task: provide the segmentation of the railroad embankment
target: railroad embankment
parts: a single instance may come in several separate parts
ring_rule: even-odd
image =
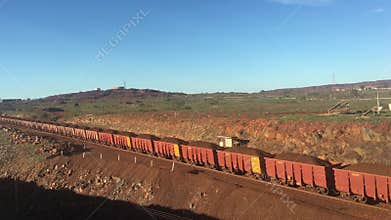
[[[201,140],[215,142],[218,135],[235,136],[250,141],[249,146],[273,153],[297,153],[313,156],[336,163],[342,162],[350,164],[361,163],[375,163],[387,165],[391,165],[391,133],[391,123],[387,121],[381,122],[359,121],[317,120],[292,120],[270,119],[247,119],[243,117],[219,117],[204,115],[189,115],[170,113],[144,113],[128,115],[110,115],[96,116],[90,115],[73,118],[70,122],[92,126],[103,127],[140,133],[149,133],[162,137],[169,136],[189,140]]]

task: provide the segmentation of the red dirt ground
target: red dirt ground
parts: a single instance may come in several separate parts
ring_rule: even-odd
[[[65,179],[68,184],[80,181],[80,176],[89,175],[84,178],[88,179],[96,174],[113,176],[130,183],[142,182],[141,194],[137,195],[126,193],[119,195],[117,199],[132,202],[130,203],[146,206],[159,206],[168,207],[172,210],[188,210],[194,213],[193,219],[202,215],[220,219],[343,219],[387,219],[391,215],[391,211],[361,205],[297,191],[277,187],[257,181],[251,181],[242,177],[228,175],[224,173],[199,168],[179,163],[175,163],[174,172],[172,172],[172,162],[129,152],[117,151],[88,144],[85,158],[80,154],[51,158],[44,163],[46,167],[56,167],[66,163],[69,170],[73,170],[73,174]],[[26,180],[36,179],[36,174],[32,171],[26,174]],[[115,185],[110,188],[106,188],[104,192],[98,192],[108,196],[114,189]],[[84,190],[81,195],[97,196],[96,192],[91,192]],[[114,220],[120,213],[112,213]],[[143,192],[147,188],[152,191]]]
[[[181,113],[182,114],[169,113],[149,113],[126,115],[83,116],[69,120],[75,124],[84,124],[92,126],[107,127],[139,133],[148,133],[163,137],[167,136],[180,138],[186,140],[202,140],[216,143],[218,135],[235,136],[245,140],[249,140],[249,147],[256,148],[275,154],[285,152],[306,154],[337,163],[353,164],[358,163],[377,163],[384,164],[391,163],[391,156],[390,145],[391,136],[389,132],[391,128],[391,123],[385,121],[377,123],[371,122],[353,121],[290,120],[264,119],[260,118],[254,119],[239,116],[227,117],[222,117]]]
[[[315,215],[319,219],[360,219],[387,218],[391,213],[370,208],[358,206],[347,203],[307,194],[283,189],[281,197],[272,187],[261,183],[252,182],[223,174],[207,171],[179,164],[175,166],[174,172],[170,172],[173,165],[169,162],[153,159],[153,167],[151,167],[151,158],[136,155],[138,164],[134,164],[134,154],[123,152],[115,152],[97,147],[88,147],[90,151],[85,159],[80,155],[69,158],[71,166],[92,171],[101,170],[105,173],[129,180],[136,179],[152,185],[157,189],[155,196],[150,204],[161,205],[175,209],[187,209],[192,205],[196,214],[204,214],[221,219],[314,219]],[[284,196],[295,205],[291,212],[284,201]],[[50,161],[54,164],[65,162],[63,157]],[[104,156],[102,160],[98,159],[101,152]],[[119,154],[122,161],[116,161]]]

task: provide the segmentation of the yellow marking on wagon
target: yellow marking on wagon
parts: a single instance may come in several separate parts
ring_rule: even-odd
[[[261,174],[260,162],[259,157],[251,157],[251,160],[252,172],[257,174]]]
[[[131,141],[130,137],[126,137],[127,144],[128,148],[131,148]]]
[[[175,157],[180,158],[179,144],[178,146],[178,144],[174,144],[174,153]]]

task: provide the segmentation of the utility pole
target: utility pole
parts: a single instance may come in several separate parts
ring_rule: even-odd
[[[380,101],[379,97],[379,93],[377,90],[377,114],[379,115],[381,110],[380,107]]]

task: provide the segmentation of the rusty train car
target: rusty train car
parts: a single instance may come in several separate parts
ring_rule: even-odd
[[[331,186],[331,178],[330,167],[322,166],[311,164],[272,158],[265,157],[265,164],[268,176],[271,181],[281,184],[286,185],[297,187],[303,187],[309,189],[313,189],[322,194],[329,194]]]
[[[358,202],[365,203],[370,199],[375,201],[379,201],[389,203],[391,202],[391,177],[373,174],[362,172],[353,171],[344,169],[339,169],[335,168],[333,169],[335,180],[335,189],[340,193],[342,197],[353,200]]]
[[[255,177],[256,178],[264,178],[265,168],[263,157],[264,159],[264,153],[258,149],[242,148],[228,148],[226,149],[221,149],[217,150],[217,155],[219,168],[223,171],[233,173],[242,174]]]
[[[256,149],[237,147],[221,147],[217,145],[194,142],[190,143],[182,140],[171,138],[165,138],[161,139],[151,135],[139,135],[123,132],[84,127],[84,128],[73,125],[65,124],[60,124],[16,118],[2,115],[0,118],[0,122],[12,125],[16,125],[56,134],[80,139],[91,142],[98,143],[131,151],[134,151],[169,159],[176,160],[195,165],[207,167],[227,172],[248,176],[278,184],[315,191],[319,193],[335,196],[339,195],[343,198],[365,203],[369,200],[380,202],[391,203],[391,176],[384,176],[361,172],[353,171],[336,167],[299,162],[275,158],[271,155]]]
[[[165,138],[157,140],[153,140],[154,150],[155,148],[155,154],[160,157],[167,158],[167,159],[180,160],[183,158],[180,156],[184,154],[182,153],[181,152],[181,148],[180,146],[187,144],[187,142],[179,139],[173,138]]]
[[[196,165],[209,167],[212,168],[216,168],[217,163],[218,164],[216,155],[216,151],[218,148],[218,146],[213,144],[209,144],[204,142],[192,142],[194,143],[185,144],[181,145],[181,157],[184,162]]]

